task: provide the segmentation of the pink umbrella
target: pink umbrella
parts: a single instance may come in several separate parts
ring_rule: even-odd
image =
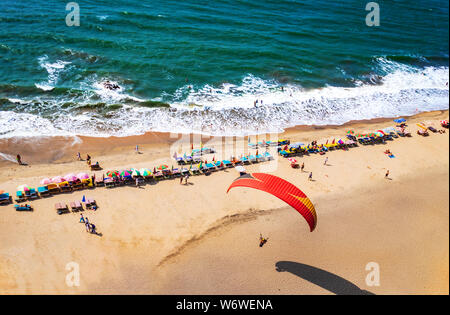
[[[53,177],[51,180],[52,183],[60,183],[65,181],[65,179],[64,178],[60,176],[55,176],[57,177]]]
[[[76,175],[75,177],[75,175],[71,173],[72,174],[68,174],[64,176],[64,180],[65,179],[70,182],[73,182],[77,180],[78,179]]]
[[[40,183],[43,185],[47,185],[51,183],[51,180],[49,178],[46,178],[42,179]]]
[[[88,174],[86,173],[80,173],[75,177],[78,177],[81,181],[82,179],[86,179],[90,178]]]

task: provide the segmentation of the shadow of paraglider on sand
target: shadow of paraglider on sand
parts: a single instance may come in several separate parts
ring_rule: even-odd
[[[324,270],[308,265],[300,263],[287,261],[280,261],[275,264],[277,272],[289,272],[320,287],[337,295],[374,295],[374,293],[361,289],[357,286],[349,281],[339,276]]]

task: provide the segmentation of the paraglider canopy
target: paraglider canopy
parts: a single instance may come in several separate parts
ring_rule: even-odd
[[[252,173],[243,175],[233,181],[233,183],[228,187],[227,194],[233,187],[249,187],[267,192],[286,202],[303,216],[309,225],[311,233],[314,230],[317,224],[317,217],[315,209],[312,203],[306,195],[298,188],[285,180],[273,175],[262,173]]]

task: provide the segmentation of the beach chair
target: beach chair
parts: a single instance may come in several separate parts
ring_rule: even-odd
[[[71,189],[75,190],[83,188],[83,187],[80,181],[75,182],[72,186],[67,181],[65,182],[59,183],[59,187],[61,190],[61,192],[69,192],[73,190]]]
[[[274,160],[273,156],[268,152],[265,152],[264,155],[267,161]]]
[[[177,164],[180,165],[185,165],[186,163],[183,157],[177,157],[176,160]]]
[[[257,144],[252,143],[248,143],[248,147],[251,149],[257,149],[258,145],[257,147]]]
[[[217,170],[224,170],[225,168],[225,167],[224,163],[220,161],[216,161],[215,164],[215,166]]]
[[[180,170],[181,176],[187,176],[185,175],[189,174],[189,170],[187,168],[183,168]]]
[[[231,168],[233,167],[233,163],[228,160],[224,160],[222,161],[225,167],[227,168]]]
[[[278,145],[288,145],[290,144],[290,140],[283,139],[279,139],[278,141]]]
[[[12,203],[12,197],[8,194],[10,193],[2,193],[4,194],[0,194],[0,205],[7,205],[11,203]]]
[[[191,156],[187,156],[183,159],[185,159],[185,164],[188,164],[193,163],[193,157]]]
[[[57,184],[50,184],[46,186],[48,187],[47,188],[51,194],[53,194],[60,193],[61,191],[61,190]]]
[[[25,191],[25,196],[27,199],[28,200],[34,200],[39,198],[39,197],[35,189],[33,188],[27,191]]]
[[[257,163],[258,161],[255,155],[250,155],[249,154],[248,159],[250,162],[251,163]]]
[[[241,162],[245,165],[249,165],[250,163],[249,159],[247,159],[249,158],[245,156],[241,158]]]
[[[215,168],[215,164],[211,163],[207,163],[206,166],[207,170],[211,171],[212,172],[217,171],[216,166]]]
[[[202,160],[200,156],[194,156],[193,159],[193,163],[198,163],[202,162]]]
[[[161,171],[157,171],[154,175],[155,180],[160,180],[164,178],[164,176],[162,172]]]
[[[200,173],[200,171],[197,166],[192,166],[190,170],[191,175],[199,175]]]
[[[40,188],[39,186],[37,191],[40,197],[46,197],[50,196],[50,193],[47,187],[48,186],[41,186]]]
[[[56,203],[55,205],[55,209],[58,215],[59,215],[70,212],[66,204],[60,203]]]
[[[84,211],[83,210],[83,208],[80,202],[78,201],[72,201],[74,202],[70,202],[70,207],[72,212]]]
[[[104,179],[102,178],[96,178],[95,181],[95,186],[98,187],[104,186]]]
[[[30,205],[24,204],[26,205],[14,205],[16,211],[33,211],[33,209]]]
[[[18,191],[17,190],[16,195],[15,201],[18,203],[26,201],[26,199],[22,191]]]
[[[91,178],[87,178],[89,179],[85,179],[81,180],[81,181],[83,188],[94,188],[94,185]]]
[[[106,178],[104,181],[104,186],[107,188],[113,188],[115,187],[115,183],[113,179],[111,178]]]
[[[262,162],[266,161],[266,157],[264,155],[260,154],[256,155],[257,162]]]
[[[429,136],[429,133],[425,130],[418,130],[417,133],[418,135],[425,136],[423,137]]]
[[[91,210],[96,210],[98,207],[96,201],[93,199],[87,199],[85,205],[86,205],[86,209]]]
[[[178,168],[174,168],[171,172],[173,177],[180,177],[181,175],[181,173],[179,169]]]

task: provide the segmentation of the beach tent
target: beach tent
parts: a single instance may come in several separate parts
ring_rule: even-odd
[[[406,119],[402,118],[398,118],[400,119],[395,119],[394,122],[398,123],[402,123],[406,122]]]

